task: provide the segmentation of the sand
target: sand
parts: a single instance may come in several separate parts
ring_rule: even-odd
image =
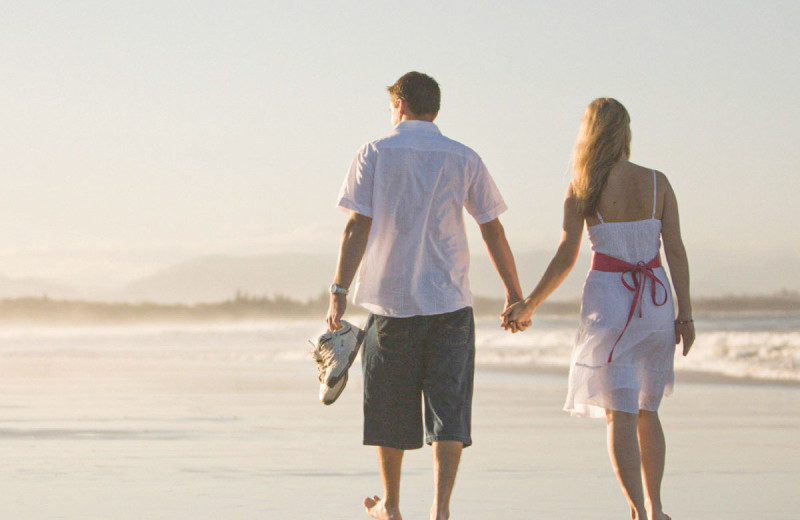
[[[326,408],[317,401],[316,371],[310,360],[273,362],[149,356],[139,358],[51,353],[0,357],[0,485],[5,498],[0,502],[0,519],[364,519],[362,497],[381,492],[373,448],[361,446],[361,376],[352,370],[349,386],[338,402]],[[452,503],[452,519],[626,519],[629,513],[608,462],[603,421],[571,418],[561,410],[566,374],[528,370],[504,371],[479,366],[476,381],[473,434],[475,445],[465,451]],[[667,436],[668,459],[663,491],[665,507],[675,520],[800,519],[800,386],[682,380],[679,373],[675,395],[664,400],[661,413]],[[406,520],[426,519],[431,492],[430,448],[406,454],[401,506]]]

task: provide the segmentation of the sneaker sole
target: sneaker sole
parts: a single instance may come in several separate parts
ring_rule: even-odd
[[[364,338],[365,334],[364,330],[359,329],[360,331],[357,335],[356,341],[356,345],[348,359],[347,363],[339,376],[332,376],[327,383],[329,387],[333,388],[342,378],[347,376],[347,372],[351,366],[353,362],[357,356],[360,349],[360,346]]]
[[[343,391],[346,385],[348,378],[346,372],[343,378],[341,378],[340,385],[334,385],[334,387],[326,387],[330,390],[324,394],[320,399],[323,404],[327,406],[332,404],[336,401]]]

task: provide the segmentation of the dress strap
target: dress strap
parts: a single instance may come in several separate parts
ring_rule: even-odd
[[[596,215],[600,221],[600,223],[605,223],[604,220],[601,215],[599,211],[598,212],[597,210]]]
[[[654,220],[656,212],[657,192],[657,186],[656,171],[652,169],[653,175],[653,202],[652,217]]]

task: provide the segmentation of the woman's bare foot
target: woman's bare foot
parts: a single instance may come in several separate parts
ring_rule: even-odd
[[[364,499],[363,504],[368,515],[379,520],[402,520],[398,506],[387,507],[385,501],[376,496],[372,497],[373,498],[368,497]]]
[[[449,511],[445,511],[437,510],[435,506],[430,510],[430,520],[449,520]]]

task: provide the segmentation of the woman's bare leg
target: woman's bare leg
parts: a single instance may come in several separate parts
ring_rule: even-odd
[[[663,513],[660,490],[665,466],[665,439],[662,427],[657,412],[641,410],[638,419],[638,430],[639,444],[641,456],[642,470],[651,520],[663,520],[668,517]]]
[[[642,483],[641,462],[637,430],[638,415],[614,410],[606,410],[608,438],[608,449],[612,464],[623,491],[630,505],[633,520],[647,520],[647,515],[644,503],[644,495]]]

